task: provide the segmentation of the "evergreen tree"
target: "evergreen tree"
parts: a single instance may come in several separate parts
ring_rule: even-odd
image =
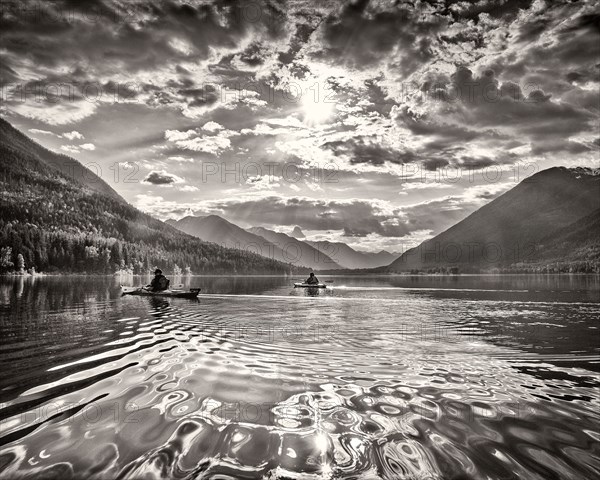
[[[12,261],[12,247],[4,247],[0,249],[0,269],[4,272],[11,270],[14,265]]]
[[[25,272],[25,261],[23,256],[20,252],[17,256],[17,272],[20,274],[24,274]]]

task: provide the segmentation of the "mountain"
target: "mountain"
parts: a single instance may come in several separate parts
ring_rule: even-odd
[[[317,241],[305,241],[309,244],[333,259],[344,268],[351,269],[358,269],[371,268],[388,265],[392,262],[397,259],[399,255],[395,255],[383,250],[377,253],[371,252],[364,252],[356,251],[346,244],[341,242]]]
[[[291,236],[298,239],[304,239],[306,238],[299,226],[296,226],[290,234],[290,236]]]
[[[551,269],[558,268],[565,271],[577,272],[594,270],[594,265],[600,265],[600,208],[590,214],[564,227],[558,229],[540,240],[538,248],[528,260],[519,266],[523,267],[537,267],[537,269]]]
[[[0,249],[0,274],[20,269],[23,260],[25,267],[48,272],[108,273],[127,268],[135,273],[147,273],[157,266],[169,273],[188,267],[194,273],[252,273],[289,274],[297,270],[292,266],[257,255],[204,242],[180,231],[140,211],[128,204],[107,185],[72,158],[54,155],[16,130],[2,119],[0,143]],[[75,167],[82,174],[73,176],[62,168],[64,164]]]
[[[600,176],[599,169],[554,167],[540,172],[527,178],[510,190],[442,233],[405,253],[384,270],[391,272],[402,272],[418,270],[435,270],[441,268],[453,268],[463,272],[472,272],[515,267],[541,261],[553,252],[571,252],[580,236],[588,238],[587,232],[591,225],[581,220],[600,208]],[[571,235],[567,232],[575,226],[580,229],[578,234]]]
[[[289,255],[276,245],[261,236],[249,232],[217,215],[210,215],[201,217],[189,216],[183,218],[178,221],[174,220],[167,220],[167,223],[188,234],[208,242],[212,242],[225,247],[234,248],[256,253],[265,257],[288,263],[292,263],[300,266],[300,262],[294,261],[294,255]]]
[[[262,227],[254,227],[247,230],[251,233],[262,237],[274,244],[284,251],[288,257],[293,258],[295,264],[300,264],[309,266],[315,269],[341,269],[341,266],[325,252],[323,252],[307,243],[285,234],[276,232]]]
[[[85,188],[108,196],[114,199],[125,203],[125,200],[100,177],[77,161],[69,156],[55,153],[43,147],[22,133],[5,120],[0,117],[0,136],[2,140],[3,151],[10,155],[21,155],[24,162],[35,164],[36,168],[40,173],[57,170],[65,176]]]
[[[292,235],[288,235],[263,228],[257,227],[246,230],[216,215],[210,215],[201,217],[188,216],[178,220],[167,220],[167,223],[184,232],[206,241],[216,243],[223,246],[251,251],[270,258],[300,266],[307,265],[322,269],[352,268],[368,268],[387,265],[398,257],[384,251],[378,253],[358,252],[343,243],[334,243],[326,241],[313,242],[300,240],[294,234],[303,235],[299,227],[295,228]]]
[[[393,261],[400,257],[400,253],[393,252],[389,252],[385,250],[380,250],[382,251],[376,253],[368,252],[359,252],[367,255],[372,261],[372,266],[389,265]]]

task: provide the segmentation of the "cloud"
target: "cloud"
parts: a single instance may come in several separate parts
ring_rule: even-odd
[[[196,187],[191,185],[185,185],[178,188],[180,191],[187,192],[194,192],[200,190]]]
[[[274,196],[259,198],[252,198],[241,200],[203,202],[197,213],[213,213],[222,215],[231,220],[257,225],[280,225],[297,226],[306,230],[343,230],[346,236],[365,236],[373,233],[389,237],[402,237],[409,234],[412,229],[410,222],[405,219],[400,209],[386,202],[356,199],[341,201],[314,200],[302,197],[285,198]]]
[[[77,131],[70,131],[72,132],[67,132],[62,134],[62,137],[66,138],[71,141],[77,139],[84,139],[84,135]]]
[[[76,5],[74,15],[63,16],[59,5],[23,0],[22,12],[41,7],[43,15],[9,15],[3,18],[2,59],[13,85],[25,86],[26,91],[54,92],[59,85],[67,85],[42,103],[28,97],[24,102],[10,95],[6,107],[21,115],[53,124],[71,123],[97,115],[105,106],[147,106],[153,109],[170,109],[196,121],[198,135],[181,141],[180,148],[216,156],[237,146],[230,136],[213,135],[226,129],[218,116],[229,109],[242,121],[255,120],[235,130],[261,138],[283,135],[306,126],[269,122],[282,114],[301,122],[301,106],[282,99],[282,93],[292,84],[314,89],[315,82],[326,94],[335,93],[336,113],[330,124],[334,133],[353,128],[366,128],[378,115],[386,119],[402,110],[398,123],[407,138],[398,137],[399,147],[357,131],[355,145],[339,146],[334,152],[356,165],[377,166],[405,161],[416,154],[427,166],[460,163],[462,156],[476,158],[476,149],[487,148],[496,156],[522,125],[536,155],[553,153],[545,139],[556,131],[577,144],[554,142],[554,148],[574,155],[588,144],[570,137],[590,131],[590,118],[598,118],[595,90],[599,77],[596,61],[599,51],[593,5],[589,2],[560,3],[503,1],[499,2],[380,2],[359,0],[343,4],[294,2],[282,6],[273,1],[233,4],[217,0],[199,3],[163,2],[151,7],[137,1],[126,5],[113,0]],[[486,95],[495,94],[497,101],[483,103],[475,86],[474,101],[447,101],[457,88],[478,82]],[[416,99],[411,84],[437,94]],[[520,89],[524,101],[509,101],[508,96]],[[496,72],[487,85],[486,70]],[[561,131],[561,123],[569,124],[566,132]]]
[[[33,134],[51,136],[58,136],[58,135],[50,131],[31,128],[33,129],[29,129],[28,131]]]
[[[197,135],[197,131],[193,130],[184,131],[186,132],[175,130],[167,130],[165,133],[165,137],[168,141],[175,142],[191,139],[190,138]]]
[[[246,179],[246,183],[254,189],[259,190],[272,190],[281,186],[282,178],[270,175],[258,175],[254,176],[251,176]]]
[[[457,113],[468,115],[472,122],[486,127],[504,128],[512,132],[516,129],[537,139],[558,134],[567,135],[574,134],[590,129],[589,122],[594,118],[589,112],[571,105],[552,101],[550,95],[537,88],[532,88],[524,92],[518,84],[511,82],[499,83],[493,70],[487,70],[477,78],[469,68],[461,67],[452,75],[451,80],[446,89],[438,91],[443,102],[457,109]]]
[[[181,183],[185,180],[177,176],[169,173],[164,170],[159,171],[151,171],[143,180],[144,184],[145,183],[161,186],[168,186],[177,183]]]
[[[80,152],[80,150],[77,146],[73,145],[63,145],[59,148],[64,151],[72,154],[76,154]]]
[[[331,150],[337,156],[343,156],[347,158],[351,164],[359,164],[382,165],[386,163],[394,163],[399,164],[408,163],[415,160],[415,156],[409,152],[396,151],[392,147],[384,145],[381,138],[367,137],[355,137],[342,141],[335,141],[324,143],[324,147]]]
[[[114,0],[99,2],[41,3],[36,0],[23,0],[17,4],[11,2],[4,8],[0,26],[5,34],[0,41],[2,56],[2,81],[8,82],[7,107],[21,115],[56,125],[69,123],[91,116],[102,104],[142,103],[151,106],[169,105],[191,118],[196,118],[212,108],[240,102],[259,103],[257,98],[229,99],[233,90],[228,88],[218,74],[211,75],[207,68],[210,63],[218,63],[221,57],[236,51],[248,51],[248,38],[252,37],[260,49],[284,42],[293,29],[288,25],[286,11],[269,0],[259,0],[250,6],[217,0],[200,4],[166,1],[151,5],[138,1],[124,3]],[[218,86],[218,91],[203,88],[206,83]],[[47,97],[51,94],[43,103],[38,101],[40,97]],[[249,11],[259,12],[255,19]],[[244,60],[252,62],[251,56],[245,56]],[[56,90],[67,92],[55,95]]]
[[[237,133],[221,128],[215,128],[212,124],[208,127],[217,134],[211,135],[204,135],[200,133],[198,129],[191,129],[186,131],[172,130],[165,131],[165,139],[170,142],[174,143],[177,147],[183,150],[188,150],[205,153],[217,156],[224,151],[231,149],[231,142],[230,137]]]
[[[65,125],[80,121],[95,114],[98,106],[93,103],[81,100],[68,101],[49,102],[16,101],[10,97],[4,102],[6,107],[12,112],[17,114],[27,119],[38,120],[52,126]]]
[[[404,190],[418,190],[439,189],[447,189],[452,187],[452,185],[447,183],[437,182],[408,182],[401,185]]]
[[[194,162],[194,159],[190,157],[178,156],[169,156],[168,159],[170,161],[181,163],[189,163]]]
[[[97,147],[92,143],[85,143],[80,145],[63,145],[59,148],[64,151],[72,154],[76,154],[81,152],[81,150],[94,151]],[[68,137],[75,138],[83,138],[83,136],[77,132],[71,132]],[[68,135],[66,134],[58,135],[58,137],[65,137]],[[76,134],[78,135],[71,135]]]
[[[405,72],[406,76],[432,57],[430,41],[446,22],[441,16],[435,16],[424,10],[397,3],[390,8],[381,8],[381,4],[364,0],[359,0],[354,2],[349,2],[338,12],[333,12],[327,17],[318,30],[320,40],[311,53],[317,59],[324,58],[330,61],[341,62],[358,69],[365,69],[389,61],[390,57],[394,58],[398,68]]]
[[[569,150],[574,153],[590,150],[584,144],[571,142],[570,138],[592,131],[596,116],[586,109],[564,102],[554,102],[552,96],[536,88],[524,89],[517,83],[509,81],[500,82],[492,70],[487,70],[478,76],[466,67],[458,67],[452,75],[428,80],[422,86],[427,109],[412,108],[408,105],[393,108],[392,113],[399,125],[423,140],[414,151],[430,169],[448,165],[460,165],[476,168],[483,168],[494,164],[515,163],[520,157],[507,152],[507,146],[516,142],[530,142],[532,154]],[[486,151],[485,155],[477,152]]]
[[[224,129],[224,127],[218,123],[213,121],[212,121],[205,123],[202,127],[202,129],[213,133]]]

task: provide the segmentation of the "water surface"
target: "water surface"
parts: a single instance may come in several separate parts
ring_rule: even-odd
[[[325,277],[327,290],[292,289],[293,279],[277,277],[195,277],[175,281],[203,288],[199,301],[120,296],[118,279],[107,277],[0,279],[0,444],[0,478],[197,478],[574,479],[597,478],[600,473],[600,324],[600,280],[595,276]],[[124,281],[137,284],[148,279],[130,278]]]

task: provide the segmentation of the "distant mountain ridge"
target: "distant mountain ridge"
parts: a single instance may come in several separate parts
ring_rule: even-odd
[[[305,239],[306,237],[302,231],[299,226],[296,226],[290,234],[290,236],[291,236],[298,239]]]
[[[387,265],[400,256],[384,251],[374,253],[357,251],[342,242],[316,241],[307,241],[298,226],[294,228],[293,235],[275,231],[262,227],[252,227],[245,230],[221,217],[214,215],[207,216],[188,216],[178,220],[170,219],[165,222],[184,232],[197,237],[205,241],[216,243],[223,246],[251,251],[270,258],[300,266],[307,266],[320,270],[334,270],[368,268]],[[299,238],[301,233],[303,238]]]
[[[278,246],[284,250],[288,256],[295,259],[294,261],[304,265],[308,265],[314,269],[338,269],[342,268],[337,262],[326,253],[313,246],[308,242],[300,240],[286,234],[267,229],[263,227],[253,227],[248,229],[248,232],[257,235]]]
[[[277,260],[286,263],[292,263],[296,265],[303,265],[297,261],[294,256],[289,254],[277,245],[260,236],[247,231],[223,218],[216,215],[210,215],[206,216],[187,216],[179,220],[170,219],[165,222],[184,232],[205,241],[215,243],[225,247],[238,249],[255,253],[265,257]]]
[[[424,271],[439,268],[454,268],[461,272],[477,271],[531,264],[549,259],[551,250],[564,252],[580,239],[592,237],[600,203],[600,178],[599,169],[554,167],[533,175],[437,236],[408,251],[382,271],[395,272]],[[569,235],[569,230],[575,227],[579,230],[577,236]],[[586,262],[585,256],[578,258],[571,258],[573,262]],[[558,237],[563,239],[562,246],[553,245]],[[589,220],[580,225],[577,221],[591,215]]]
[[[384,266],[388,265],[399,257],[399,254],[393,254],[384,250],[377,252],[364,252],[355,250],[346,244],[341,242],[317,241],[308,241],[306,242],[328,255],[344,268],[349,269],[363,269]]]

